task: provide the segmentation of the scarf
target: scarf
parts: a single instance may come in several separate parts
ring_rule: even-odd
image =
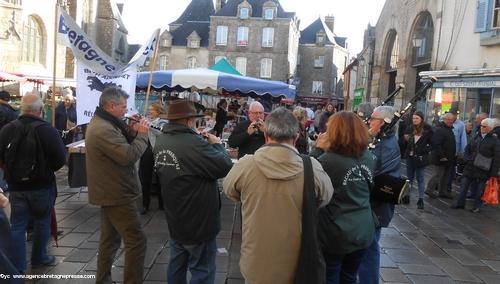
[[[95,114],[96,115],[101,118],[109,122],[120,130],[125,137],[127,141],[129,144],[134,140],[135,136],[134,136],[130,133],[130,129],[126,123],[124,121],[117,118],[109,113],[103,109],[99,107],[96,107]]]

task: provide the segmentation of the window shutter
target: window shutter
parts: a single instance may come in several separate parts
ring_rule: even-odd
[[[489,9],[488,10],[489,5],[488,5],[490,0],[477,0],[476,7],[476,13],[475,32],[482,32],[487,31],[487,24]]]

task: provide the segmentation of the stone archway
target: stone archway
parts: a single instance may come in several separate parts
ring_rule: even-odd
[[[405,99],[405,102],[409,101],[411,98],[422,85],[418,74],[423,71],[429,71],[432,69],[431,64],[434,39],[434,25],[432,15],[427,11],[422,11],[417,16],[414,21],[407,44],[406,70],[406,78],[405,82],[406,86],[406,93],[408,94]]]

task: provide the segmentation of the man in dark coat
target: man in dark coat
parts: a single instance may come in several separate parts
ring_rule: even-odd
[[[249,107],[249,120],[238,123],[229,137],[228,140],[229,147],[238,148],[238,159],[247,154],[254,154],[256,150],[260,148],[265,143],[264,132],[264,108],[260,102],[252,102]]]
[[[426,193],[430,196],[435,198],[436,194],[434,191],[437,182],[438,193],[439,197],[452,199],[451,195],[447,190],[448,179],[455,164],[456,146],[455,137],[452,130],[455,117],[452,113],[446,113],[442,123],[435,128],[433,138],[432,145],[431,162],[434,166],[433,174],[427,186]]]
[[[70,89],[64,89],[65,94],[63,98],[64,100],[56,107],[55,112],[55,127],[60,131],[63,141],[65,145],[69,144],[73,142],[74,135],[76,131],[76,124],[77,120],[76,107],[74,103],[74,98],[72,94]]]
[[[481,134],[475,137],[470,144],[467,145],[464,157],[466,161],[466,165],[464,171],[461,184],[461,189],[459,197],[454,205],[452,205],[452,208],[456,209],[460,208],[464,210],[465,206],[466,196],[469,186],[473,187],[474,206],[472,212],[477,213],[482,204],[481,197],[487,180],[491,177],[498,177],[498,172],[500,165],[500,142],[496,133],[492,132],[496,124],[496,120],[488,118],[481,121],[480,130]],[[489,169],[485,169],[478,165],[474,162],[479,155],[487,159],[491,159]]]
[[[203,137],[193,130],[198,116],[192,103],[184,100],[178,100],[170,104],[167,113],[168,124],[163,127],[163,134],[157,137],[156,144],[154,149],[155,163],[164,201],[165,212],[171,238],[170,243],[170,259],[167,274],[167,283],[186,283],[186,275],[188,266],[192,275],[191,283],[213,283],[215,278],[216,237],[220,229],[220,210],[221,206],[217,180],[226,176],[232,166],[232,162],[220,139],[214,135],[205,132]]]

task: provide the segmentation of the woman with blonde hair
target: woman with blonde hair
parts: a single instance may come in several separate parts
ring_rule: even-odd
[[[309,152],[309,143],[308,139],[307,130],[305,126],[308,120],[308,115],[306,109],[300,106],[298,106],[293,109],[293,114],[297,119],[299,123],[299,136],[295,143],[295,146],[297,150],[298,150],[300,154],[308,154]]]
[[[320,210],[318,215],[319,223],[318,233],[326,263],[326,273],[327,283],[355,283],[358,269],[367,247],[372,243],[375,232],[375,223],[370,204],[370,190],[373,172],[375,165],[374,156],[367,149],[369,138],[368,129],[361,119],[355,114],[351,112],[342,111],[334,114],[328,120],[326,131],[318,137],[316,148],[311,155],[320,157],[318,159],[329,176],[335,189],[334,194],[329,204]]]
[[[148,134],[148,146],[140,160],[139,169],[139,174],[143,196],[143,207],[140,214],[146,214],[149,210],[151,190],[155,189],[158,194],[158,199],[159,209],[163,211],[163,202],[160,190],[156,181],[156,174],[153,169],[154,159],[153,151],[156,141],[157,136],[159,136],[162,132],[156,129],[151,129]],[[162,118],[165,113],[165,110],[162,104],[157,101],[149,106],[147,116],[153,126],[161,129],[167,121]]]

